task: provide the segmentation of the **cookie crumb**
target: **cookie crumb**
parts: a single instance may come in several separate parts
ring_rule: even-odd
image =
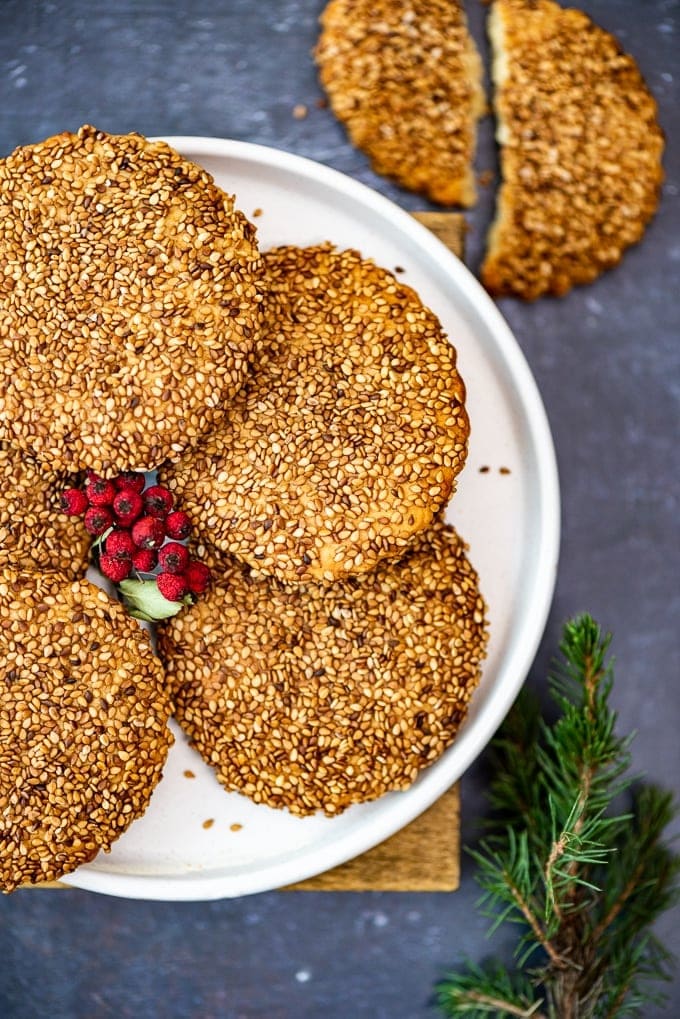
[[[482,187],[487,187],[493,182],[494,178],[494,171],[490,169],[487,169],[480,172],[477,178],[478,184]]]
[[[253,209],[252,216],[254,218],[259,218],[263,213],[263,212],[262,208],[257,207],[254,211]]]
[[[488,473],[490,472],[490,468],[488,465],[484,465],[479,468],[479,473],[484,474]]]
[[[320,109],[324,109],[328,107],[328,102],[324,97],[319,97],[315,102],[316,108]]]
[[[499,469],[499,473],[503,475],[509,475],[511,472],[509,468],[502,465]]]
[[[398,265],[394,267],[394,269],[395,273],[400,274],[404,273],[405,271],[404,267]]]
[[[204,821],[202,825],[203,829],[210,829],[214,824],[214,820],[213,818],[209,818]]]
[[[243,827],[244,826],[238,823],[234,823],[230,825],[230,831],[235,832],[241,831]]]
[[[188,779],[193,779],[196,777],[194,772],[188,769],[183,772],[184,777]]]
[[[308,107],[304,104],[297,104],[293,109],[293,117],[298,120],[304,119],[308,113]]]

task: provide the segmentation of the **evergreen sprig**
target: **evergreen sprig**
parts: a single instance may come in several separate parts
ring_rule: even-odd
[[[449,975],[438,987],[437,1001],[445,1016],[512,1016],[539,1019],[602,1019],[643,1014],[645,1009],[664,1000],[656,984],[670,978],[671,957],[650,930],[656,918],[679,899],[680,859],[662,839],[676,811],[670,794],[652,785],[640,785],[630,773],[630,739],[616,735],[616,716],[609,703],[614,673],[608,655],[610,640],[589,615],[583,615],[566,624],[560,648],[562,658],[549,678],[551,696],[559,711],[552,723],[542,718],[538,702],[524,691],[492,746],[491,814],[484,839],[472,855],[478,866],[477,879],[483,890],[480,906],[492,920],[492,931],[506,921],[522,925],[513,972],[496,963],[484,967],[468,964],[465,973]],[[628,800],[629,808],[622,812],[619,805]]]

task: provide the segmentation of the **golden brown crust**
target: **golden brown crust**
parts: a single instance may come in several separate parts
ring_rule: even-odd
[[[72,582],[57,572],[34,572],[3,566],[0,570],[0,886],[8,892],[21,883],[55,880],[107,849],[145,809],[162,770],[172,738],[167,725],[170,706],[159,661],[154,657],[147,634],[104,592],[85,581]]]
[[[0,440],[0,557],[4,560],[8,557],[14,565],[29,568],[41,567],[60,571],[73,580],[83,576],[87,568],[91,538],[80,519],[64,515],[60,510],[60,493],[78,481],[76,477],[44,469],[30,457]]]
[[[214,183],[210,175],[161,142],[151,142],[137,134],[114,136],[85,126],[76,134],[63,134],[17,150],[0,163],[0,436],[34,455],[53,469],[78,470],[88,466],[109,476],[125,469],[148,470],[196,443],[222,413],[231,396],[240,388],[259,331],[261,267],[252,227]]]
[[[414,291],[353,251],[336,252],[329,244],[311,248],[281,247],[264,256],[269,276],[266,346],[244,392],[233,404],[225,421],[201,447],[158,475],[171,489],[205,538],[267,574],[288,580],[327,579],[367,571],[383,558],[398,558],[414,534],[424,529],[449,497],[466,456],[469,425],[464,407],[465,389],[456,369],[456,354],[435,316],[423,306]]]
[[[476,120],[485,112],[481,61],[468,31],[462,4],[456,0],[411,0],[407,5],[399,0],[331,0],[321,16],[322,29],[316,52],[321,81],[328,94],[333,112],[346,126],[353,143],[369,155],[374,171],[394,178],[404,187],[417,191],[442,204],[474,205],[476,194],[472,162],[474,157]]]
[[[490,232],[482,279],[491,294],[514,294],[530,301],[543,294],[563,295],[575,284],[586,283],[619,262],[625,249],[640,239],[657,206],[662,178],[663,135],[657,120],[657,107],[632,57],[623,53],[615,39],[578,10],[561,8],[550,0],[495,0],[488,25],[494,49],[495,102],[503,179],[498,198],[497,218]]]
[[[466,557],[464,544],[452,529],[438,522],[415,539],[408,553],[398,564],[382,564],[373,573],[328,585],[289,585],[257,576],[233,559],[212,554],[214,581],[209,593],[192,608],[159,626],[159,650],[175,697],[177,719],[224,786],[256,801],[304,815],[320,809],[333,816],[351,804],[373,799],[388,791],[405,788],[450,745],[467,711],[469,699],[479,679],[486,643],[484,608],[475,572]]]

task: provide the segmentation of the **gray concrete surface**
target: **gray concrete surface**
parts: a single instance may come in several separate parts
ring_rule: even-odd
[[[549,414],[558,454],[563,496],[563,555],[553,608],[529,683],[539,691],[564,618],[587,609],[613,634],[618,668],[615,695],[622,730],[638,729],[633,751],[635,768],[677,791],[680,786],[680,669],[678,635],[678,433],[680,249],[680,96],[680,4],[675,0],[585,0],[582,6],[634,53],[657,99],[668,140],[664,202],[644,241],[614,272],[560,301],[544,300],[529,307],[507,300],[500,304],[532,366]],[[136,903],[77,892],[20,892],[0,902],[0,1015],[8,1019],[74,1019],[110,1016],[252,1019],[410,1019],[430,1015],[433,983],[465,956],[477,959],[508,948],[504,936],[484,940],[485,923],[474,909],[477,891],[467,859],[457,894],[266,894],[247,899],[203,904]],[[0,153],[88,121],[114,132],[215,135],[259,142],[318,159],[367,183],[409,210],[424,206],[422,201],[374,175],[328,111],[314,106],[321,94],[310,55],[322,0],[108,0],[0,0]],[[464,835],[473,838],[475,820],[484,810],[485,769],[483,758],[464,778]],[[469,262],[477,266],[493,201],[490,187],[470,217]],[[678,911],[658,925],[668,948],[680,951]],[[483,126],[478,169],[496,164],[489,120]],[[676,976],[668,1009],[647,1011],[647,1019],[680,1015],[680,977]],[[482,44],[484,8],[474,0],[467,0],[474,32]],[[307,119],[295,120],[291,109],[300,102],[310,107]]]

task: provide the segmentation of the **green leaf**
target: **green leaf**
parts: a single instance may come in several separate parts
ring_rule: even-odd
[[[122,581],[119,585],[125,603],[131,615],[136,618],[151,622],[170,618],[177,614],[184,606],[191,603],[191,599],[187,598],[179,602],[168,601],[160,592],[155,581],[129,580]]]

